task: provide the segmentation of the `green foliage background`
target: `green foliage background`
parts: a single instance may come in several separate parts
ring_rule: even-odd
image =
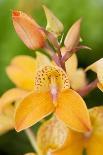
[[[83,43],[89,46],[93,49],[92,52],[87,51],[85,50],[78,53],[79,63],[79,67],[80,65],[84,67],[85,67],[90,64],[99,59],[103,56],[103,0],[62,0],[44,0],[40,1],[36,0],[0,0],[0,94],[1,94],[9,88],[13,87],[13,85],[10,81],[6,75],[5,70],[6,67],[9,63],[12,58],[16,55],[25,54],[34,55],[34,53],[25,47],[25,45],[20,41],[15,32],[12,25],[11,14],[11,13],[13,9],[17,9],[22,10],[30,14],[38,21],[40,25],[45,26],[46,24],[46,20],[42,9],[41,4],[44,4],[48,6],[63,23],[65,27],[65,33],[66,33],[68,29],[72,24],[74,21],[81,17],[83,18],[82,28],[81,31],[82,37],[84,41]],[[6,155],[4,154],[13,155],[20,155],[24,153],[32,150],[32,149],[27,138],[26,139],[25,133],[22,132],[18,134],[14,131],[12,133],[12,131],[5,135],[1,136],[0,137],[0,155]],[[103,100],[103,93],[97,90],[96,90],[86,97],[86,101],[89,108],[90,107],[95,105],[99,105],[103,103],[102,98]],[[93,75],[89,73],[90,80],[91,79],[95,78],[94,77]]]

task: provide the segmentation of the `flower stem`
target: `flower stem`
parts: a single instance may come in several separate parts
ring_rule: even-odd
[[[36,138],[34,134],[30,128],[28,129],[26,129],[25,132],[33,148],[36,152],[38,155],[39,153],[39,149],[37,145]]]
[[[87,85],[83,88],[76,91],[83,97],[84,96],[85,96],[90,92],[97,87],[98,79],[95,79],[94,81]]]
[[[59,63],[59,67],[60,67],[64,70],[66,71],[65,67],[65,63],[66,62],[62,63],[62,56],[60,48],[60,44],[58,43],[58,39],[51,33],[47,31],[44,29],[42,29],[46,34],[49,42],[51,43],[55,50],[55,51],[58,55],[58,56],[57,58],[52,49],[53,48],[50,48],[46,42],[45,47],[45,48],[49,49],[49,53],[51,54],[52,53],[55,55],[52,55],[53,60],[55,61],[58,66]]]
[[[58,52],[57,51],[59,59],[59,60],[61,67],[64,71],[66,71],[65,64],[66,63],[62,61],[62,56],[61,51],[59,46],[57,50]]]

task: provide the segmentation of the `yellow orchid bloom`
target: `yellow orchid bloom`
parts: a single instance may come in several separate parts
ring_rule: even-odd
[[[45,155],[50,152],[61,148],[62,147],[64,147],[67,142],[68,137],[69,135],[69,131],[67,127],[63,122],[59,120],[55,117],[54,117],[49,120],[43,123],[40,128],[38,132],[37,133],[37,144],[40,151],[39,154],[41,155]]]
[[[24,96],[25,95],[25,91],[21,90],[17,88],[12,88],[14,89],[11,89],[6,92],[1,96],[0,101],[0,135],[3,134],[12,129],[14,129],[14,113],[16,105],[16,102],[22,97],[20,96]]]
[[[63,155],[74,155],[74,154],[73,150],[77,151],[77,155],[82,155],[83,148],[83,143],[81,143],[81,141],[83,142],[83,134],[81,133],[76,132],[71,130],[62,122],[55,117],[50,120],[46,121],[40,128],[37,135],[37,141],[38,147],[40,151],[39,154],[42,155],[46,155],[50,153],[52,155],[52,154]],[[75,144],[78,142],[78,145]]]
[[[67,81],[68,89],[70,84],[69,83],[68,77],[66,77],[65,73],[60,69],[59,69],[58,73],[57,70],[54,66],[53,68],[53,66],[50,61],[45,55],[39,53],[38,55],[37,53],[37,58],[35,59],[29,56],[18,56],[14,58],[11,62],[11,63],[7,68],[7,73],[11,80],[15,83],[18,88],[19,86],[19,88],[27,91],[27,95],[31,90],[32,92],[35,88],[34,87],[34,79],[36,72],[38,73],[38,68],[41,69],[42,69],[42,67],[47,65],[51,65],[49,70],[47,71],[50,72],[52,71],[48,71],[51,70],[52,68],[52,66],[54,71],[54,75],[56,71],[57,73],[56,74],[58,74],[54,76],[58,76],[60,70],[60,73],[61,71],[60,75],[61,77],[59,78],[60,80],[60,82],[57,78],[56,82],[57,80],[57,85],[59,84],[60,89],[62,89],[63,85],[64,81],[63,81],[65,78],[62,80],[61,81],[62,76],[61,75],[62,71],[63,72],[63,76],[67,78],[68,79],[66,79],[68,82]],[[44,88],[42,87],[40,87],[40,90],[45,88],[46,91],[46,87],[48,87],[48,86],[51,82],[47,80],[48,76],[47,78],[46,76],[46,81],[44,80],[45,81]],[[37,77],[36,83],[36,87],[38,85],[37,82],[39,78],[40,81],[39,74]],[[68,90],[72,93],[74,93],[73,90]],[[69,65],[70,63],[68,62],[68,66],[71,66]],[[77,95],[76,92],[74,96]],[[73,62],[70,59],[71,63]],[[54,79],[54,82],[55,84],[55,80]],[[42,78],[44,78],[43,76]],[[55,79],[55,77],[53,78]],[[42,75],[42,72],[41,73]],[[48,90],[49,92],[49,89]]]
[[[97,75],[98,81],[99,81],[97,85],[100,90],[103,91],[103,58],[101,58],[101,59],[97,61],[91,65],[86,68],[86,71],[90,70],[94,71]]]
[[[91,126],[88,112],[85,103],[79,94],[74,91],[75,90],[70,89],[70,85],[69,80],[67,75],[61,68],[54,66],[47,66],[43,68],[39,70],[38,69],[35,79],[35,91],[30,92],[25,98],[21,101],[16,110],[15,119],[15,130],[20,131],[27,128],[31,126],[42,119],[43,118],[52,113],[54,113],[58,118],[64,122],[70,127],[78,131],[84,132],[87,131],[91,130]]]
[[[83,133],[85,134],[72,131],[69,132],[69,137],[68,141],[67,146],[66,146],[62,148],[57,151],[53,152],[52,155],[76,155],[74,154],[79,155],[83,155],[83,152],[84,148],[87,154],[88,155],[102,155],[103,153],[103,145],[102,147],[103,143],[103,106],[99,106],[101,107],[95,107],[91,109],[90,108],[90,112],[89,110],[92,125],[93,129],[91,132]]]

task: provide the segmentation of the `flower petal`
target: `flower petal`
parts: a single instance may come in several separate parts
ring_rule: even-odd
[[[54,111],[54,107],[52,102],[52,98],[49,92],[43,93],[35,93],[33,92],[31,93],[24,98],[19,104],[16,110],[15,119],[15,129],[18,131],[20,131],[27,128],[31,126]]]
[[[54,152],[50,155],[82,155],[83,151],[83,146],[84,142],[83,144],[84,139],[83,141],[83,135],[80,133],[72,131],[70,131],[69,134],[68,142],[67,146],[62,148],[57,151]]]
[[[20,55],[15,57],[14,57],[11,62],[11,65],[15,65],[15,66],[19,67],[27,72],[29,72],[31,75],[33,71],[34,72],[36,68],[36,59],[33,58],[33,57],[25,55]]]
[[[97,86],[103,93],[103,85],[102,84],[98,82],[97,85]]]
[[[49,9],[45,6],[43,6],[47,20],[47,24],[46,29],[49,31],[54,33],[54,35],[58,35],[56,36],[60,35],[64,28],[63,24],[61,22]]]
[[[59,120],[55,117],[54,117],[48,121],[45,122],[40,128],[38,132],[37,139],[38,144],[39,148],[40,151],[41,149],[41,154],[43,154],[43,155],[47,154],[47,152],[51,150],[53,151],[59,149],[64,145],[65,145],[66,142],[68,138],[68,133],[69,133],[68,129],[64,123]]]
[[[64,42],[65,47],[69,50],[71,50],[75,48],[78,44],[80,40],[80,31],[81,23],[81,19],[79,19],[79,20],[75,22],[69,30],[65,39]]]
[[[13,11],[12,15],[13,23],[15,30],[20,38],[24,43],[27,47],[33,50],[37,48],[40,48],[44,46],[45,39],[45,35],[44,34],[36,22],[30,17],[26,14],[20,11]]]
[[[75,90],[77,90],[83,88],[87,83],[86,74],[82,68],[78,68],[80,69],[77,69],[74,75],[71,80],[71,87]]]
[[[103,58],[101,58],[101,59],[97,61],[88,67],[87,66],[86,71],[91,70],[95,72],[96,72],[100,85],[103,87]]]
[[[101,107],[96,107],[91,109],[90,112],[91,122],[92,120],[93,132],[91,133],[91,137],[88,139],[86,147],[87,151],[87,154],[90,155],[102,155],[103,153],[103,106],[99,106]]]
[[[95,72],[97,71],[97,68],[96,64],[97,62],[94,63],[88,66],[85,70],[87,72],[89,70],[91,70]]]
[[[9,104],[2,108],[2,111],[0,113],[0,135],[4,134],[5,133],[14,128],[14,114],[15,106],[13,106],[10,102]],[[1,99],[0,101],[0,109],[1,107],[1,103],[2,105]]]
[[[102,69],[103,63],[103,58],[100,59],[87,67],[85,70],[86,71],[91,70],[97,73],[98,72],[98,68],[101,67]]]
[[[14,89],[11,89],[6,92],[1,96],[0,101],[0,134],[3,134],[12,129],[14,129],[14,112],[17,105],[17,101],[21,99],[26,93],[26,92],[17,88],[12,88]]]
[[[56,109],[56,114],[58,117],[59,118],[63,121],[71,128],[80,132],[84,132],[92,130],[91,129],[91,125],[88,111],[86,107],[86,105],[84,101],[79,94],[72,90],[72,89],[68,89],[70,90],[67,90],[63,92],[62,91],[58,98],[57,102],[58,104],[56,105],[58,105]]]
[[[6,70],[7,72],[7,74],[11,80],[12,81],[20,88],[27,90],[33,90],[34,88],[34,78],[36,70],[36,64],[35,59],[31,58],[33,57],[25,56],[18,56],[16,57],[12,60],[10,65],[8,66]]]
[[[97,62],[97,75],[98,79],[102,86],[103,86],[103,58],[101,59]]]
[[[51,62],[49,58],[47,58],[49,57],[44,54],[37,51],[36,52],[36,58],[37,66],[37,70],[40,69],[41,69],[46,66],[49,65],[51,65]]]
[[[55,66],[45,66],[45,67],[38,71],[35,79],[35,85],[36,91],[45,91],[50,90],[51,77],[53,77],[51,76],[55,77],[56,81],[56,83],[58,87],[60,90],[69,88],[70,86],[68,77],[64,71],[60,68]]]
[[[4,107],[5,109],[5,106],[9,105],[7,104],[11,104],[15,102],[16,102],[22,98],[27,92],[22,90],[18,88],[12,88],[14,89],[10,89],[3,94],[0,99],[0,113]]]
[[[78,62],[76,54],[74,54],[66,61],[65,66],[66,64],[66,71],[68,75],[70,80],[73,78],[76,71],[77,70]]]

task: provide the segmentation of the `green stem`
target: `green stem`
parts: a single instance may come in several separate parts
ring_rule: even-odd
[[[39,149],[37,145],[36,138],[34,134],[30,128],[28,129],[26,129],[25,132],[33,148],[36,152],[38,155],[39,153]]]

